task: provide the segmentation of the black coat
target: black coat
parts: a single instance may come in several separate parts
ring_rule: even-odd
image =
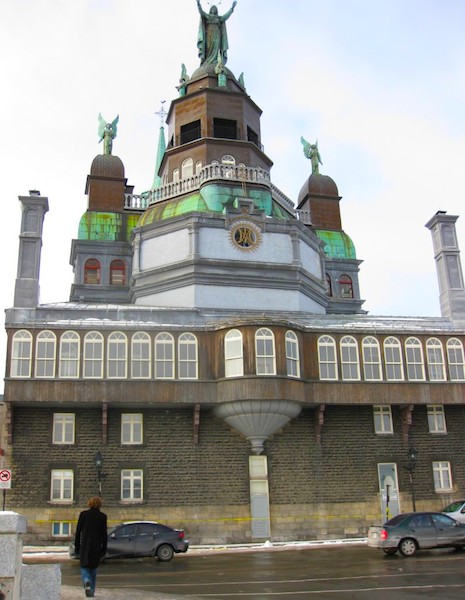
[[[80,513],[75,535],[75,552],[80,555],[80,567],[87,567],[92,569],[97,567],[101,558],[105,555],[107,548],[107,516],[98,509],[92,508]]]

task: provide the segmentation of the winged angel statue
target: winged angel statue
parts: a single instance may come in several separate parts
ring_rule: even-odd
[[[307,158],[311,160],[312,168],[312,174],[319,174],[319,164],[323,164],[321,160],[321,157],[319,153],[318,146],[318,140],[314,145],[308,142],[301,136],[301,142],[303,146],[303,150],[304,154]]]
[[[119,121],[119,115],[110,123],[106,122],[99,112],[98,120],[99,124],[98,128],[99,142],[103,141],[103,154],[112,154],[112,146],[113,140],[117,135],[117,125]]]

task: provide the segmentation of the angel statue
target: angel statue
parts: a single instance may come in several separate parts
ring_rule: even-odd
[[[312,174],[319,174],[319,164],[323,164],[321,160],[321,157],[319,153],[318,146],[318,142],[311,144],[301,137],[301,142],[303,146],[303,150],[304,154],[307,158],[311,160],[312,168]]]
[[[117,126],[119,119],[119,115],[110,123],[106,122],[100,112],[98,117],[99,127],[98,125],[99,144],[103,139],[103,154],[112,154],[112,144],[113,140],[117,135]]]
[[[232,14],[237,3],[236,0],[234,1],[230,10],[221,16],[218,13],[218,9],[215,5],[211,6],[209,13],[206,13],[202,8],[199,0],[197,0],[198,9],[200,14],[200,21],[197,45],[198,47],[201,64],[217,64],[218,52],[221,51],[223,65],[227,63],[228,37],[227,39],[226,21]]]

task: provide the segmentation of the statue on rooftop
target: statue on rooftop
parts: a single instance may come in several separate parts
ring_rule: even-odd
[[[321,160],[321,157],[319,153],[318,146],[318,142],[311,144],[308,142],[301,135],[301,142],[303,146],[303,150],[304,154],[307,158],[311,160],[312,170],[312,174],[319,174],[319,164],[323,164]]]
[[[221,52],[223,64],[227,61],[228,40],[227,38],[226,21],[232,14],[237,3],[236,0],[234,1],[230,10],[220,17],[217,7],[213,5],[207,14],[202,8],[199,0],[197,0],[198,9],[200,14],[200,21],[197,45],[198,47],[201,64],[216,64],[218,59],[218,52]]]
[[[119,115],[110,123],[106,122],[100,112],[98,117],[99,127],[98,125],[99,144],[103,139],[103,154],[112,154],[112,144],[113,140],[117,135],[117,126],[119,119]]]

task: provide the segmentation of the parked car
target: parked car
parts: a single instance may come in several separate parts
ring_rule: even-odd
[[[465,523],[465,500],[459,500],[452,503],[447,506],[441,511],[449,516],[462,523]]]
[[[465,548],[465,525],[442,513],[432,512],[417,512],[401,514],[394,517],[381,526],[373,526],[369,528],[367,542],[368,546],[382,549],[386,554],[394,554],[398,551],[404,556],[408,557],[412,556],[420,549],[427,549],[445,547],[453,547],[460,549]]]
[[[183,553],[188,551],[189,541],[185,539],[185,534],[183,530],[177,529],[152,521],[126,522],[108,531],[107,552],[103,559],[118,558],[148,557],[155,556],[162,562],[171,561],[175,553]],[[74,550],[74,543],[71,543],[69,551],[71,557],[78,558]]]

